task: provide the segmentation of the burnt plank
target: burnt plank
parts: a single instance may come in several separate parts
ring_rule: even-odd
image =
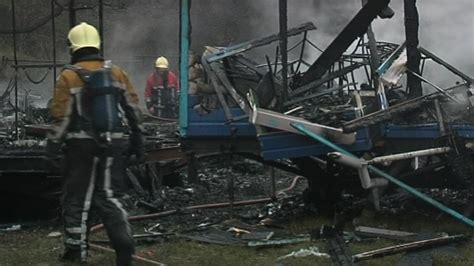
[[[356,15],[351,21],[312,65],[305,74],[301,77],[300,84],[305,85],[314,80],[320,79],[328,70],[342,55],[354,41],[358,37],[364,34],[367,30],[370,24],[384,8],[388,6],[390,0],[370,0]]]

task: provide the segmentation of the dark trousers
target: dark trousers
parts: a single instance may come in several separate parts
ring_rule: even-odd
[[[153,115],[156,116],[163,118],[172,119],[176,119],[177,117],[176,105],[168,105],[168,104],[164,106],[166,107],[159,107],[155,106]]]
[[[88,246],[88,238],[90,226],[89,215],[91,208],[100,216],[112,245],[116,252],[117,258],[117,265],[131,265],[131,257],[134,252],[134,243],[127,218],[127,214],[120,201],[125,184],[124,173],[124,159],[125,143],[121,141],[114,142],[106,147],[100,147],[93,139],[73,139],[67,141],[65,156],[65,167],[64,180],[63,203],[64,237],[66,252],[76,252],[82,261],[86,261]]]

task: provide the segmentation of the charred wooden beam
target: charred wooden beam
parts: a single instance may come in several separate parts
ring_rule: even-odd
[[[69,24],[70,28],[73,28],[76,24],[76,15],[75,0],[70,0],[69,3]]]
[[[422,89],[421,80],[416,77],[417,74],[421,76],[420,67],[421,56],[418,50],[419,41],[418,36],[419,22],[419,18],[418,11],[416,5],[416,0],[404,0],[405,24],[406,43],[407,55],[407,68],[409,71],[407,74],[407,85],[409,93],[410,98],[420,97],[423,94]]]
[[[359,226],[355,228],[355,233],[358,235],[372,237],[377,237],[395,240],[406,240],[410,239],[413,240],[412,238],[418,234],[414,233],[408,232],[394,230],[390,230],[378,228],[368,227],[363,226]]]
[[[288,20],[287,15],[287,0],[279,0],[279,15],[280,37],[280,48],[282,68],[281,70],[282,82],[283,88],[282,86],[281,97],[279,103],[285,102],[288,98],[288,47],[287,24]],[[281,110],[284,108],[281,104],[277,107]],[[276,66],[275,69],[276,72]]]
[[[367,30],[370,24],[384,8],[388,6],[390,0],[369,0],[368,2],[351,21],[312,65],[305,74],[304,74],[299,82],[301,85],[305,85],[314,80],[320,79],[329,69],[342,55],[353,42],[358,37],[364,34]]]
[[[249,108],[247,103],[244,100],[238,93],[234,86],[231,83],[226,74],[224,70],[219,63],[215,62],[210,64],[209,65],[210,69],[216,74],[217,78],[218,78],[225,89],[244,112],[248,113]]]
[[[224,92],[225,90],[221,84],[218,78],[209,65],[206,61],[202,62],[203,67],[206,72],[217,95],[219,101],[224,111],[226,118],[229,122],[233,117],[231,113],[228,105],[226,100],[224,96]]]

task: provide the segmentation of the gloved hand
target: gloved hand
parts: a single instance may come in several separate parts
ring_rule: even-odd
[[[143,135],[140,133],[132,133],[129,138],[128,156],[131,161],[135,161],[135,159],[137,163],[144,162],[145,157],[144,140]]]
[[[61,151],[62,144],[61,142],[48,139],[46,143],[45,150],[45,166],[48,171],[57,171],[60,167],[60,160],[62,156],[62,149]]]

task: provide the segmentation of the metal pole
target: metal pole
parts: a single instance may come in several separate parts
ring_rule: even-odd
[[[100,53],[103,57],[104,55],[104,40],[103,23],[103,0],[99,0],[99,6],[98,10],[99,14],[98,13],[99,19],[99,33],[101,38],[100,49]]]
[[[56,78],[57,72],[56,65],[57,61],[56,56],[56,34],[55,15],[55,0],[51,0],[51,4],[52,24],[52,36],[53,62],[53,84],[55,88],[56,86]],[[55,94],[55,90],[53,90],[53,95]]]
[[[421,192],[406,184],[402,182],[396,178],[386,173],[371,165],[367,166],[370,171],[384,178],[427,203],[448,214],[466,224],[469,226],[474,228],[474,221],[467,217],[452,209],[433,199]],[[292,126],[299,131],[312,139],[317,141],[329,147],[334,150],[352,157],[357,158],[356,156],[352,154],[348,151],[338,146],[332,142],[323,137],[316,134],[308,130],[303,124],[299,123],[293,123]]]
[[[283,107],[283,103],[288,99],[288,51],[287,46],[288,42],[287,33],[287,0],[279,0],[279,17],[280,39],[280,50],[282,65],[282,70],[281,70],[283,90],[282,91],[280,103],[281,104],[280,109],[284,108]]]
[[[11,0],[12,18],[13,40],[13,46],[14,62],[15,66],[14,67],[15,71],[14,76],[14,80],[15,102],[15,137],[18,141],[19,138],[18,125],[18,60],[17,56],[16,35],[16,21],[15,14],[16,16],[15,8],[15,4],[14,0]]]
[[[180,50],[180,69],[179,73],[180,83],[180,110],[179,115],[180,135],[184,137],[187,133],[188,123],[188,72],[189,57],[188,59],[190,40],[190,0],[180,0],[180,42],[179,46]]]
[[[438,86],[428,80],[422,76],[413,71],[409,69],[407,69],[407,72],[411,74],[415,77],[416,77],[422,81],[423,81],[431,86],[443,94],[450,99],[459,104],[463,104],[461,102],[454,97],[448,94],[448,92],[447,92]]]

